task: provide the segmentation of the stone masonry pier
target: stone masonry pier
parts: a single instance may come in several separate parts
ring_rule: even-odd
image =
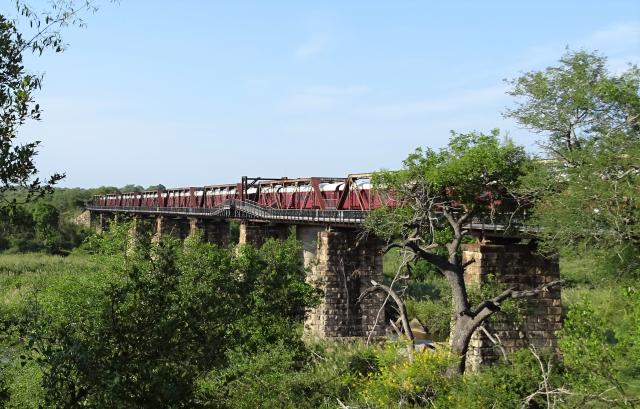
[[[547,258],[535,253],[533,246],[518,244],[489,244],[477,243],[463,245],[463,262],[474,259],[476,261],[465,270],[465,281],[469,287],[486,284],[491,276],[496,282],[520,290],[532,289],[559,279],[559,266],[557,258]],[[512,321],[501,314],[493,315],[485,325],[489,333],[497,337],[508,354],[531,345],[535,346],[538,350],[545,350],[549,352],[557,352],[557,339],[555,334],[561,327],[561,306],[560,289],[556,288],[536,295],[519,300],[523,315]],[[475,371],[480,365],[494,363],[501,357],[501,352],[485,334],[479,330],[473,334],[467,356],[467,366]]]
[[[240,225],[239,240],[239,244],[251,244],[257,246],[261,245],[270,238],[283,240],[287,238],[289,234],[291,226],[286,224],[253,222],[242,222]]]
[[[371,279],[381,282],[383,280],[381,243],[373,238],[359,238],[359,230],[343,228],[330,229],[317,226],[297,226],[297,237],[303,245],[303,257],[305,264],[309,269],[308,281],[321,289],[324,294],[321,305],[309,314],[304,327],[308,336],[323,338],[346,337],[367,337],[371,331],[373,336],[384,336],[385,315],[382,306],[385,296],[379,293],[373,294],[358,304],[357,299],[364,290],[371,285]]]
[[[371,280],[383,281],[381,244],[375,237],[360,238],[361,229],[344,227],[337,228],[315,225],[296,225],[245,221],[240,224],[239,244],[261,245],[270,238],[284,240],[294,231],[303,248],[301,258],[308,271],[307,282],[321,289],[323,294],[320,305],[308,314],[305,324],[305,335],[311,338],[351,338],[372,336],[377,337],[384,335],[385,318],[383,305],[384,295],[376,292],[357,304],[357,299],[364,289],[371,285]],[[165,236],[172,236],[182,240],[199,232],[206,242],[223,246],[232,244],[229,222],[223,219],[206,219],[163,216],[133,216],[132,237],[139,235],[143,230],[150,232],[155,241]],[[91,226],[99,233],[107,228],[111,218],[106,214],[91,212]]]

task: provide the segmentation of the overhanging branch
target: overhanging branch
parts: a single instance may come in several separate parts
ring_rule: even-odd
[[[542,285],[533,289],[525,290],[516,290],[512,288],[507,289],[497,296],[490,300],[487,300],[478,305],[478,307],[470,314],[472,315],[474,324],[479,325],[487,318],[497,311],[500,311],[500,306],[502,302],[508,299],[516,299],[530,297],[560,286],[565,280],[557,280],[552,282]]]

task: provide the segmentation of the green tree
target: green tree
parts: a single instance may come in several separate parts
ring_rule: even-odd
[[[518,98],[518,105],[506,114],[533,131],[546,137],[541,144],[549,160],[534,163],[523,183],[523,193],[535,199],[534,212],[546,243],[552,248],[569,248],[590,253],[601,252],[608,263],[615,263],[619,271],[626,272],[640,271],[640,162],[640,70],[634,65],[620,75],[610,74],[606,68],[606,58],[593,53],[568,51],[560,60],[558,65],[539,71],[530,72],[512,81],[512,95]]]
[[[517,98],[516,108],[506,110],[506,116],[511,117],[532,131],[544,135],[545,139],[540,143],[551,159],[561,162],[565,165],[575,165],[589,159],[593,149],[599,148],[600,143],[605,143],[608,138],[626,137],[637,138],[639,129],[638,120],[640,116],[640,99],[638,93],[640,82],[640,72],[636,66],[632,66],[625,72],[620,75],[611,75],[606,68],[606,58],[597,54],[584,51],[575,52],[567,51],[556,66],[549,67],[542,71],[533,71],[511,81],[512,88],[509,94]],[[624,152],[625,146],[620,146],[617,152]]]
[[[39,231],[46,232],[52,230],[56,230],[58,227],[60,215],[58,209],[52,205],[44,202],[40,202],[35,207],[32,214],[36,227]]]
[[[24,199],[28,201],[51,192],[53,186],[64,178],[64,174],[56,173],[44,180],[39,179],[35,161],[40,140],[21,144],[16,143],[20,127],[28,121],[39,121],[41,117],[41,107],[35,100],[35,93],[41,88],[42,76],[31,73],[24,66],[24,54],[29,51],[41,54],[48,49],[59,53],[65,48],[60,29],[68,25],[85,25],[80,14],[88,10],[96,10],[94,0],[55,0],[48,3],[46,9],[42,11],[37,10],[24,1],[18,0],[14,2],[19,16],[13,19],[0,13],[0,206],[7,206],[6,192],[19,189],[26,193]],[[24,26],[21,30],[20,23]]]
[[[272,241],[259,248],[245,247],[237,250],[216,247],[191,238],[182,246],[170,240],[151,245],[149,240],[139,240],[133,249],[127,233],[130,226],[113,224],[107,233],[92,240],[91,248],[110,272],[102,278],[104,288],[82,303],[83,307],[60,313],[35,304],[24,324],[25,336],[34,348],[32,357],[45,370],[43,383],[47,403],[56,407],[194,407],[197,378],[210,371],[227,367],[231,349],[250,356],[277,343],[295,354],[302,354],[301,325],[305,310],[317,300],[315,290],[304,281],[305,273],[299,257],[299,246],[293,238],[283,243]]]
[[[52,205],[44,202],[38,202],[32,212],[32,213],[35,224],[35,235],[38,242],[50,253],[58,253],[61,248],[63,239],[60,227],[60,215],[58,209]]]
[[[28,120],[40,120],[40,106],[34,102],[33,93],[41,86],[41,78],[27,73],[23,64],[23,51],[28,45],[13,23],[0,14],[0,198],[4,198],[3,192],[20,187],[26,189],[28,199],[33,195],[41,195],[49,191],[56,182],[63,178],[63,175],[55,174],[49,180],[42,182],[38,179],[33,177],[38,173],[33,160],[37,152],[38,141],[24,144],[16,144],[15,140],[18,135],[18,128]]]
[[[367,221],[368,228],[379,236],[392,242],[386,249],[401,248],[413,253],[413,262],[423,260],[433,265],[446,279],[451,291],[452,303],[454,311],[450,342],[454,353],[460,357],[457,372],[464,372],[465,356],[472,333],[489,317],[500,310],[501,303],[508,299],[532,294],[508,290],[472,306],[464,279],[465,264],[461,262],[460,247],[469,233],[465,226],[476,218],[498,222],[501,213],[506,212],[511,216],[519,211],[519,203],[509,194],[518,187],[527,159],[523,149],[509,141],[499,142],[499,131],[495,130],[490,134],[475,133],[463,134],[453,134],[447,147],[439,151],[418,149],[404,161],[402,169],[397,171],[385,171],[374,174],[373,181],[378,190],[392,192],[399,203],[398,207],[386,208],[374,213]],[[533,291],[543,291],[544,287]]]

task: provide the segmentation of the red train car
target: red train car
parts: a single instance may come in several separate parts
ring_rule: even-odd
[[[162,189],[139,192],[114,193],[94,196],[93,203],[98,206],[119,207],[136,207],[153,208],[157,207],[180,208],[213,208],[221,206],[230,201],[251,201],[263,207],[279,209],[326,209],[349,210],[372,210],[384,205],[395,206],[394,198],[383,195],[372,188],[370,174],[354,174],[344,178],[317,177],[294,179],[283,178],[277,179],[253,178],[242,177],[242,183],[209,186]]]

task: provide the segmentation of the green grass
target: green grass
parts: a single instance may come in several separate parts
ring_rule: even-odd
[[[91,262],[87,256],[75,255],[65,257],[32,253],[30,254],[0,254],[0,306],[3,310],[16,308],[23,302],[26,296],[36,293],[45,289],[53,282],[58,280],[62,275],[75,274],[91,271]]]
[[[24,311],[27,301],[46,291],[61,279],[65,279],[70,275],[89,271],[89,259],[85,256],[74,256],[64,257],[41,254],[0,254],[0,317],[4,326],[10,326],[17,321],[24,318]],[[24,362],[19,359],[12,359],[5,371],[5,375],[11,398],[5,407],[10,408],[36,408],[42,404],[42,390],[39,386],[42,372],[33,361]],[[0,350],[4,356],[16,356],[21,353],[15,350],[16,346],[12,340],[15,334],[2,339],[4,345],[0,345]]]
[[[35,362],[16,358],[21,354],[12,326],[20,320],[25,318],[29,300],[37,300],[42,308],[47,310],[52,318],[65,316],[82,308],[84,303],[91,302],[90,293],[103,284],[96,275],[103,271],[100,264],[87,255],[75,254],[65,257],[33,253],[27,254],[0,254],[0,319],[4,327],[8,332],[0,338],[0,356],[7,357],[13,356],[4,372],[11,399],[6,403],[5,408],[39,408],[43,403],[42,390],[40,383],[42,372]]]

